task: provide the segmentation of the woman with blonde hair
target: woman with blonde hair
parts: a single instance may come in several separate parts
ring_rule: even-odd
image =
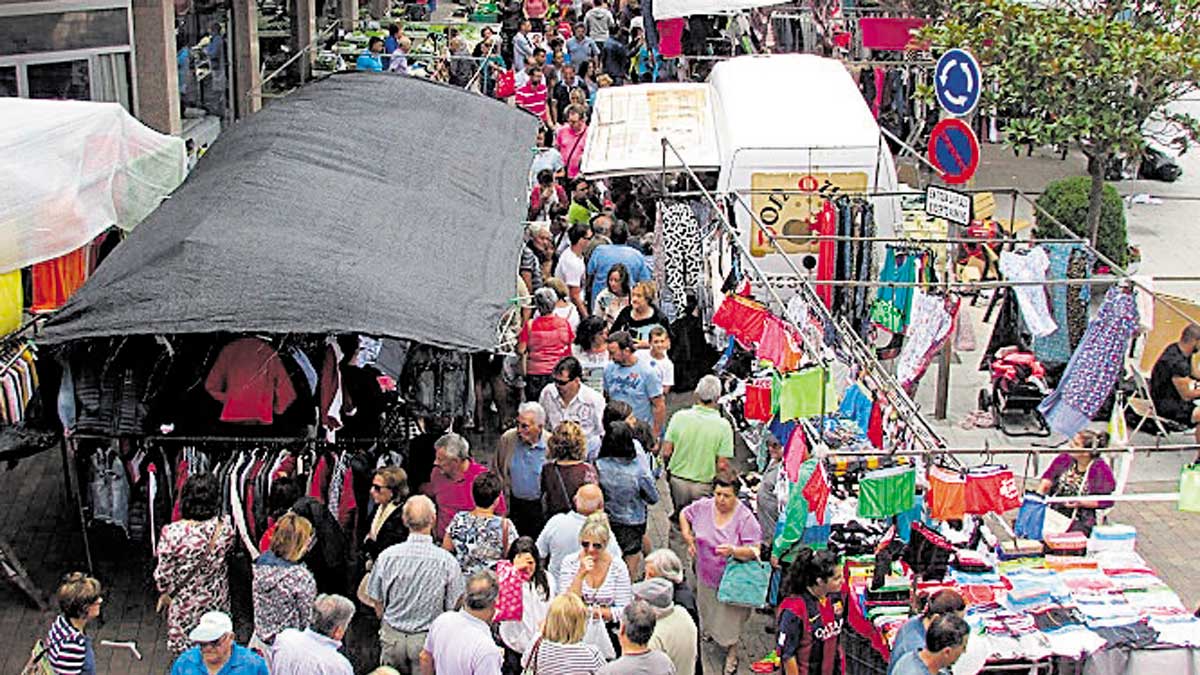
[[[545,286],[553,289],[557,297],[557,301],[554,307],[553,314],[566,320],[573,330],[576,330],[581,320],[577,307],[571,301],[567,285],[563,280],[556,277],[551,277],[545,281]]]
[[[278,633],[287,628],[303,631],[308,627],[317,591],[314,575],[299,561],[313,544],[313,528],[310,520],[289,512],[277,521],[270,548],[254,562],[252,592],[255,628],[249,647],[266,654]]]
[[[40,668],[41,659],[55,673],[77,673],[81,675],[96,675],[95,657],[91,638],[84,633],[87,624],[98,618],[103,600],[100,581],[81,572],[72,572],[63,578],[56,592],[60,613],[49,629],[46,639],[41,643],[43,650],[37,664]]]
[[[595,646],[583,642],[587,627],[588,609],[581,597],[571,591],[558,596],[550,604],[542,630],[522,660],[523,672],[535,675],[591,675],[597,673],[604,665],[605,661]]]
[[[579,535],[580,550],[567,556],[563,561],[559,574],[559,587],[561,591],[579,595],[587,606],[589,621],[603,622],[609,634],[599,638],[611,640],[607,650],[603,644],[595,644],[608,657],[615,655],[615,636],[621,612],[632,600],[632,586],[628,568],[623,561],[615,559],[608,549],[609,541],[612,535],[608,517],[601,511],[588,516],[581,527]]]
[[[574,496],[579,487],[585,484],[598,484],[598,476],[594,467],[585,461],[587,457],[587,439],[578,423],[569,420],[561,422],[553,432],[547,444],[546,464],[542,468],[540,479],[544,518],[548,521],[554,514],[571,512]]]
[[[627,331],[634,337],[636,349],[649,349],[650,333],[656,326],[668,330],[669,322],[656,305],[657,287],[652,281],[637,282],[630,293],[630,304],[621,310],[613,321],[610,332]]]

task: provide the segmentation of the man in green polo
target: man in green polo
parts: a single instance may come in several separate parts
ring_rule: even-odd
[[[668,425],[662,449],[662,457],[667,464],[671,495],[675,510],[672,521],[677,521],[678,512],[695,500],[712,494],[712,480],[719,469],[727,467],[734,453],[732,425],[719,413],[718,404],[722,389],[721,381],[713,374],[701,378],[694,390],[698,403],[689,409],[681,410],[673,415]]]

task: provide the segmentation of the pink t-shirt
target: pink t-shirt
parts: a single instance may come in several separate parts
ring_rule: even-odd
[[[437,521],[434,537],[434,542],[441,542],[447,527],[456,513],[473,510],[475,505],[472,493],[472,485],[475,477],[488,471],[487,467],[472,460],[462,479],[456,482],[449,479],[436,466],[432,474],[428,490],[437,507]],[[506,513],[506,504],[502,494],[497,504],[496,513],[502,515]]]
[[[566,165],[568,178],[575,178],[579,174],[586,141],[587,127],[585,123],[581,132],[576,134],[570,125],[564,125],[557,130],[555,144]]]
[[[714,520],[715,498],[707,497],[696,501],[683,509],[682,515],[691,525],[696,542],[697,556],[696,567],[699,581],[711,588],[718,588],[728,559],[716,554],[716,547],[723,544],[738,546],[758,545],[762,540],[761,527],[752,511],[739,500],[734,514],[728,523],[718,529]]]
[[[548,3],[544,0],[524,0],[524,8],[526,16],[530,18],[544,18],[548,9]]]

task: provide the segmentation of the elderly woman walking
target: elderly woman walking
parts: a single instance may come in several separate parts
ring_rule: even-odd
[[[750,609],[718,602],[717,593],[727,563],[731,558],[744,561],[757,558],[762,537],[760,526],[752,510],[737,498],[738,476],[732,469],[721,469],[713,480],[713,496],[694,501],[680,513],[680,527],[690,555],[695,560],[697,573],[697,591],[702,631],[727,650],[725,673],[736,673],[738,662],[737,645],[743,626],[749,617]]]
[[[159,542],[154,578],[161,594],[157,604],[157,610],[167,609],[168,646],[176,656],[192,646],[187,633],[198,624],[202,615],[210,611],[230,612],[228,567],[226,558],[235,543],[234,530],[228,519],[219,516],[219,484],[211,474],[198,474],[189,477],[183,488],[181,503],[181,520],[164,526]]]
[[[516,352],[525,362],[525,401],[538,401],[543,388],[552,382],[554,367],[561,359],[571,355],[571,347],[575,334],[569,322],[554,312],[559,297],[552,288],[544,287],[534,292],[534,303],[538,316],[525,324],[518,336]]]

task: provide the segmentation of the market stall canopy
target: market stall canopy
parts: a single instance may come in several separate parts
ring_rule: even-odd
[[[604,88],[598,90],[589,127],[581,169],[589,177],[657,172],[662,169],[664,160],[661,139],[666,137],[694,170],[719,168],[720,160],[709,84],[663,83]],[[669,171],[683,168],[674,154],[668,151],[665,164]]]
[[[498,321],[513,293],[526,204],[525,167],[538,125],[535,117],[495,100],[424,80],[388,73],[353,73],[308,85],[225,132],[200,162],[185,184],[121,244],[45,329],[44,344],[118,335],[229,332],[304,333],[351,332],[408,339],[445,347],[472,350],[494,348]]]
[[[655,20],[684,17],[695,15],[718,14],[731,14],[742,10],[782,4],[780,0],[654,0],[652,9]]]
[[[185,179],[188,160],[183,139],[159,133],[141,124],[118,104],[0,97],[0,218],[0,274],[66,254],[84,245],[113,224],[128,230],[143,220]]]

